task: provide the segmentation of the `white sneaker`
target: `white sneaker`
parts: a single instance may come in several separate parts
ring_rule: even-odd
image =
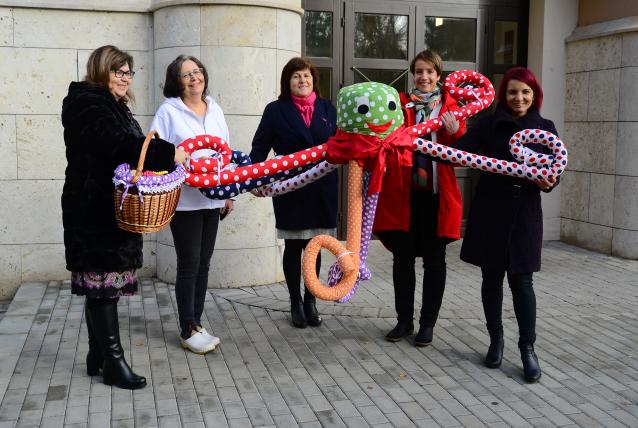
[[[208,333],[206,329],[203,326],[199,325],[201,326],[196,326],[195,329],[200,333],[211,340],[215,347],[219,345],[220,344],[220,340],[219,338]]]
[[[191,333],[191,337],[185,340],[180,335],[180,342],[182,347],[189,350],[194,353],[202,355],[212,351],[215,349],[216,345],[211,339],[203,335],[201,332],[194,331]]]

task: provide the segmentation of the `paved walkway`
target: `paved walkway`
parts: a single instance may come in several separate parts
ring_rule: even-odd
[[[86,377],[84,359],[87,350],[86,327],[83,321],[83,299],[71,295],[68,282],[23,283],[0,325],[0,428],[19,426],[76,426],[249,427],[253,426],[302,427],[567,426],[638,426],[638,263],[593,253],[559,243],[548,243],[543,256],[543,271],[535,276],[538,305],[538,353],[544,373],[539,384],[524,384],[516,346],[517,329],[508,292],[504,304],[506,347],[504,366],[491,371],[480,364],[489,340],[485,330],[480,301],[478,269],[458,261],[459,243],[449,246],[448,287],[432,347],[415,348],[408,339],[393,345],[382,338],[394,323],[390,257],[382,248],[373,245],[369,264],[374,276],[348,304],[320,303],[319,308],[325,321],[320,328],[295,329],[290,326],[286,291],[281,284],[242,289],[211,289],[206,304],[206,322],[223,341],[220,348],[204,357],[184,352],[178,345],[173,287],[153,279],[144,281],[141,295],[120,301],[122,340],[135,370],[150,379],[147,388],[132,392],[103,386],[99,377]]]

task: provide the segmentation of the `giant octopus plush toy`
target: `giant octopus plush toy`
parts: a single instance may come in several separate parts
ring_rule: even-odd
[[[397,90],[381,83],[369,82],[348,86],[340,90],[337,103],[338,131],[327,143],[292,154],[249,165],[242,154],[230,151],[225,142],[210,136],[199,136],[182,143],[179,147],[187,151],[199,148],[214,148],[218,154],[200,162],[205,167],[187,173],[186,183],[200,188],[210,198],[227,198],[251,190],[263,196],[276,196],[300,188],[334,170],[341,164],[348,164],[348,205],[346,246],[331,236],[321,235],[312,239],[307,246],[303,258],[303,272],[305,285],[319,299],[344,302],[353,295],[360,281],[371,277],[365,265],[376,207],[380,192],[398,191],[400,168],[412,165],[412,152],[417,150],[443,160],[489,172],[533,179],[561,175],[567,163],[567,152],[557,136],[543,130],[525,130],[514,135],[510,142],[510,149],[518,163],[489,158],[458,150],[418,138],[442,128],[442,123],[438,118],[410,127],[403,127],[404,120]],[[446,78],[442,90],[458,101],[466,104],[450,110],[458,119],[465,119],[488,107],[494,99],[494,89],[488,79],[474,71],[463,70],[451,74]],[[315,269],[316,258],[322,247],[330,251],[338,258],[329,271],[328,286],[324,286],[317,277]],[[552,155],[536,153],[524,147],[525,143],[542,143],[551,149]]]

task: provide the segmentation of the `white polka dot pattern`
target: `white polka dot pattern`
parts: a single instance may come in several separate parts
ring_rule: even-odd
[[[269,184],[258,189],[260,196],[272,197],[281,195],[301,188],[323,177],[333,171],[337,169],[340,165],[331,164],[326,161],[322,161],[322,162],[308,170],[298,175],[288,179],[270,184]]]
[[[494,99],[495,93],[492,83],[484,76],[480,73],[470,70],[462,70],[451,73],[445,80],[441,90],[453,98],[458,101],[466,102],[466,104],[461,106],[456,106],[448,110],[459,120],[465,119],[474,115],[486,108],[490,106]],[[417,137],[431,133],[441,128],[444,124],[437,118],[435,118],[409,128],[410,135]],[[468,83],[471,86],[460,87],[456,85]]]
[[[361,236],[362,185],[363,171],[356,161],[350,161],[348,175],[348,207],[347,230],[347,240],[345,248],[336,238],[326,235],[319,235],[311,240],[304,251],[302,262],[302,269],[305,286],[319,299],[331,301],[336,301],[347,295],[353,288],[359,274],[360,259],[359,259]],[[316,259],[322,247],[336,255],[344,277],[333,287],[326,287],[321,283],[316,274]]]
[[[414,149],[437,158],[474,169],[510,176],[532,179],[541,179],[560,176],[566,167],[568,160],[568,153],[561,139],[550,132],[538,129],[526,129],[513,135],[509,142],[511,155],[521,163],[512,162],[491,158],[460,150],[422,139],[417,139],[413,141]],[[531,143],[536,143],[544,145],[552,151],[552,155],[537,153],[522,145]]]

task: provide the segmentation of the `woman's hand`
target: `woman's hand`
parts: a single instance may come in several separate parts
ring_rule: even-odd
[[[180,149],[175,149],[174,161],[179,163],[182,164],[186,163],[189,159],[189,155],[184,151]]]
[[[265,196],[261,191],[259,188],[255,188],[250,191],[251,194],[257,197],[265,197]]]
[[[220,209],[220,214],[226,216],[231,213],[234,209],[234,201],[235,200],[229,199],[225,201],[225,206]]]
[[[454,115],[454,114],[449,111],[440,116],[440,118],[444,125],[446,133],[449,135],[454,135],[458,131],[460,126],[459,122]]]
[[[536,185],[541,189],[544,190],[548,190],[552,188],[554,186],[556,182],[556,178],[554,177],[549,177],[545,179],[535,179],[533,180]]]

